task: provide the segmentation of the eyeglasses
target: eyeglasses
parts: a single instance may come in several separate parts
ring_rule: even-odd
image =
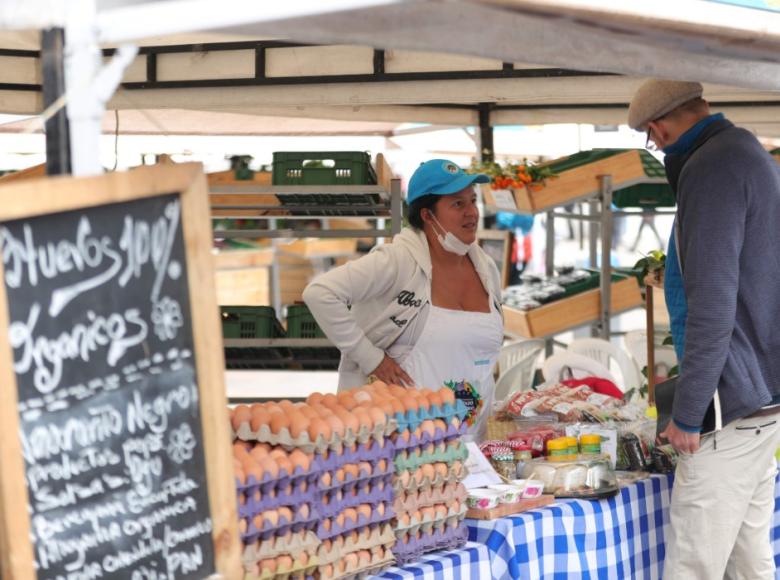
[[[652,129],[648,126],[646,140],[645,148],[650,151],[654,151],[652,152],[658,151],[658,147],[657,146],[651,139],[651,133]]]

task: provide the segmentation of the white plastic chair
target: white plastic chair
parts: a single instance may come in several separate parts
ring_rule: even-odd
[[[639,388],[643,381],[641,373],[635,361],[625,351],[605,340],[596,338],[584,338],[575,340],[568,346],[567,351],[586,356],[600,363],[611,371],[616,365],[621,375],[618,381],[613,381],[624,392],[633,388]]]
[[[559,352],[546,359],[542,368],[542,372],[546,381],[559,381],[563,379],[574,378],[582,378],[592,376],[607,379],[617,384],[616,378],[606,366],[599,362],[587,356],[575,353],[567,350]]]
[[[643,329],[626,332],[624,339],[626,348],[640,370],[647,365],[647,332]],[[674,348],[670,346],[656,346],[654,359],[655,357],[656,376],[661,377],[666,377],[670,371],[678,362]]]
[[[545,345],[543,340],[531,339],[511,343],[502,347],[497,360],[499,375],[495,390],[494,400],[499,402],[517,391],[530,389],[533,382],[533,377],[539,357],[543,351]]]

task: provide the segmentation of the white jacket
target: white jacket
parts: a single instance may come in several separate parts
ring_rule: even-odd
[[[368,255],[318,276],[304,289],[303,298],[323,331],[342,353],[339,381],[339,390],[353,388],[365,384],[368,376],[381,362],[387,350],[408,327],[412,345],[416,343],[425,324],[430,306],[432,265],[426,236],[423,232],[407,228],[393,238],[393,243],[375,247]],[[485,289],[499,312],[501,301],[500,277],[496,265],[476,243],[468,254]]]

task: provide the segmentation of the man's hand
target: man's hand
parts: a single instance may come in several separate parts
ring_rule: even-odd
[[[670,420],[667,427],[660,435],[660,437],[666,438],[676,451],[681,454],[692,454],[699,450],[700,444],[700,433],[690,433],[682,430],[677,427],[673,420]]]
[[[391,358],[386,353],[379,366],[369,374],[388,384],[394,384],[409,387],[415,386],[413,379]]]

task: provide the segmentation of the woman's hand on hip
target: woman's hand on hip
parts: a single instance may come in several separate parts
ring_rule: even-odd
[[[384,382],[390,384],[395,384],[410,387],[415,386],[413,379],[391,358],[386,353],[383,359],[376,369],[369,374]]]

